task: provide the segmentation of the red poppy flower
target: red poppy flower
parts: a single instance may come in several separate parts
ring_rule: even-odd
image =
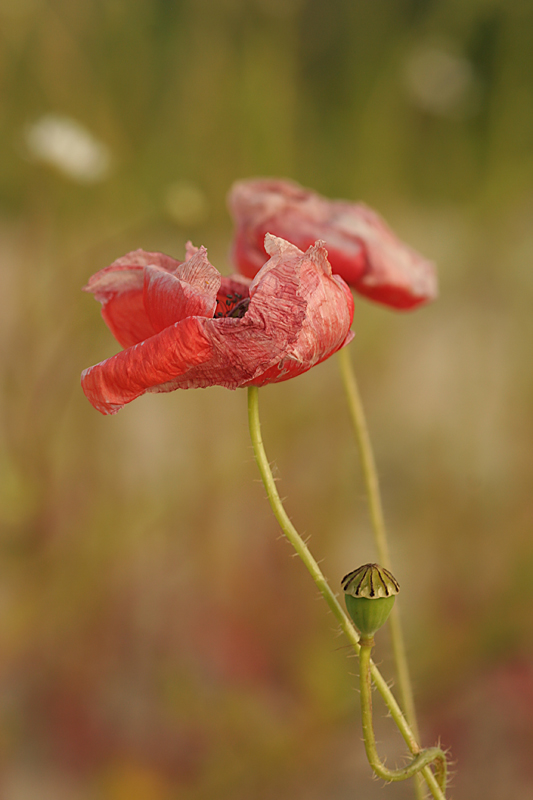
[[[82,388],[92,404],[104,414],[112,414],[145,392],[167,392],[175,389],[221,385],[231,389],[282,381],[301,374],[331,355],[352,339],[353,300],[348,287],[338,276],[332,275],[325,248],[318,242],[304,253],[295,246],[269,234],[264,244],[270,258],[252,281],[244,277],[222,277],[208,261],[205,249],[188,246],[186,262],[180,262],[159,253],[150,253],[140,250],[130,253],[94,275],[86,288],[101,302],[103,318],[116,338],[126,349],[82,373]]]
[[[376,213],[364,205],[341,201],[331,201],[290,181],[278,179],[257,179],[238,182],[233,185],[227,200],[237,228],[232,252],[234,263],[245,276],[253,277],[265,262],[266,257],[263,245],[265,233],[269,232],[305,249],[317,239],[324,240],[333,272],[339,275],[359,293],[375,301],[397,309],[411,309],[434,298],[437,293],[435,266],[399,240]]]

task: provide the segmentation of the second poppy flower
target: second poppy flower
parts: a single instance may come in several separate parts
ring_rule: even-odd
[[[359,293],[377,302],[396,309],[410,309],[437,297],[437,283],[434,265],[398,239],[379,215],[363,204],[337,200],[331,201],[288,180],[268,178],[239,181],[233,185],[228,198],[229,207],[236,224],[233,252],[234,263],[243,274],[252,277],[267,260],[263,244],[266,232],[282,237],[304,250],[317,239],[323,239],[333,271],[339,275]]]

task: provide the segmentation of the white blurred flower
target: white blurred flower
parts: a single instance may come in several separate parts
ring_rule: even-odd
[[[475,111],[478,83],[470,62],[462,56],[456,54],[446,47],[426,44],[421,46],[408,57],[405,67],[405,81],[407,89],[413,101],[428,112],[444,116],[462,116]]]
[[[102,180],[108,175],[111,159],[109,150],[106,145],[99,141],[82,125],[69,117],[52,114],[47,114],[25,128],[24,136],[26,145],[31,156],[35,159],[52,165],[74,180],[83,183],[94,183]]]

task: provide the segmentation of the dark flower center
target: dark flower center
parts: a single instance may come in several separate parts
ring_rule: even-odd
[[[227,316],[235,318],[242,318],[246,313],[248,309],[250,302],[250,298],[244,298],[235,305],[227,315]]]
[[[224,317],[241,318],[246,314],[250,303],[250,298],[235,292],[235,293],[217,296],[217,305],[214,316],[216,318]]]

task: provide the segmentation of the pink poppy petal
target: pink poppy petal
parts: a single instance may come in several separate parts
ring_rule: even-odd
[[[202,324],[205,320],[197,317],[190,317],[145,340],[82,372],[82,389],[93,406],[103,414],[113,414],[130,402],[151,389],[167,383],[192,367],[208,360],[212,352],[212,345],[205,333]]]
[[[219,273],[208,261],[205,248],[201,248],[188,260],[179,266],[175,274],[150,266],[145,267],[144,290],[144,306],[149,319],[154,328],[158,332],[180,320],[190,316],[203,316],[212,317],[216,306],[216,297],[221,281]]]
[[[131,290],[133,291],[119,293],[112,295],[108,299],[103,301],[101,313],[108,327],[121,346],[125,348],[130,347],[154,335],[156,331],[145,310],[142,290]]]
[[[242,275],[236,275],[224,276],[221,277],[221,282],[218,294],[219,296],[238,293],[245,297],[249,296],[249,288],[251,280]]]
[[[144,267],[139,265],[131,266],[117,266],[111,265],[99,271],[90,278],[88,283],[82,290],[93,293],[99,302],[103,302],[112,295],[122,292],[137,291],[142,291],[143,281],[143,273]]]
[[[241,318],[198,319],[212,346],[209,359],[178,375],[167,383],[153,387],[150,391],[165,392],[181,388],[198,388],[218,385],[234,389],[260,381],[262,374],[270,370],[273,377],[268,382],[283,380],[283,372],[277,366],[291,350],[291,346],[296,343],[304,323],[308,302],[300,280],[299,267],[303,255],[295,246],[281,242],[278,248],[273,244],[273,256],[263,270],[262,277],[257,276],[252,299],[245,316]],[[299,364],[297,375],[312,366]]]
[[[142,292],[144,267],[150,265],[155,266],[170,272],[174,271],[183,263],[161,253],[150,252],[139,249],[131,252],[116,260],[109,266],[104,268],[92,276],[84,290],[93,293],[99,302],[104,302],[111,293],[124,292],[138,290]]]
[[[217,269],[211,265],[207,257],[206,247],[194,248],[189,241],[187,244],[187,254],[186,261],[179,265],[175,272],[176,276],[183,282],[187,283],[198,292],[212,297],[216,295],[219,290],[221,282],[221,276]]]
[[[146,251],[142,249],[137,249],[114,261],[107,269],[117,269],[143,267],[150,265],[159,267],[173,273],[183,262],[175,259],[163,253]]]
[[[332,276],[324,247],[319,242],[304,253],[293,244],[268,234],[265,245],[270,258],[252,281],[233,277],[221,279],[202,265],[203,253],[191,251],[188,261],[172,272],[148,265],[143,266],[146,276],[144,303],[155,326],[163,326],[160,332],[84,372],[82,376],[83,389],[91,403],[104,414],[114,413],[127,403],[146,392],[166,392],[175,389],[219,385],[231,388],[281,381],[300,374],[326,358],[349,341],[353,309],[351,292],[339,276]],[[198,311],[206,311],[204,303],[206,295],[211,305],[217,300],[217,288],[226,290],[231,306],[230,316],[211,317],[198,315]],[[140,318],[138,290],[133,290],[130,299],[135,299],[131,312],[136,321]],[[168,324],[177,313],[188,314],[184,319]],[[104,310],[114,309],[113,300],[107,300]],[[116,294],[124,302],[129,292]],[[243,294],[243,301],[236,302],[236,294]],[[120,321],[120,328],[128,323]]]
[[[368,265],[364,272],[353,284],[356,291],[376,301],[402,309],[413,308],[436,297],[438,292],[436,273],[433,263],[424,258],[412,248],[400,241],[380,216],[366,205],[336,202],[337,212],[331,222],[341,236],[355,238],[360,242],[365,251]]]
[[[84,290],[93,293],[98,301],[102,303],[102,315],[106,323],[117,340],[124,347],[129,347],[153,335],[156,331],[149,319],[144,308],[143,299],[144,269],[147,264],[151,264],[167,272],[178,268],[183,263],[161,253],[150,252],[138,249],[127,254],[92,276]]]
[[[252,277],[264,262],[263,235],[268,231],[292,242],[303,250],[318,238],[324,239],[333,271],[342,277],[358,292],[375,301],[397,309],[409,309],[435,298],[437,293],[437,281],[434,265],[399,240],[382,219],[373,211],[362,204],[328,200],[291,182],[277,179],[259,179],[235,183],[230,192],[229,205],[237,226],[232,255],[239,269],[245,274]]]
[[[261,277],[270,267],[275,258],[286,260],[292,258],[297,259],[299,275],[299,285],[298,294],[307,300],[306,313],[296,339],[286,351],[286,355],[275,370],[268,371],[252,382],[256,385],[262,385],[269,382],[285,380],[306,371],[335,352],[351,340],[349,329],[353,320],[354,305],[352,296],[348,287],[340,277],[331,275],[331,269],[323,243],[318,242],[303,254],[294,246],[282,240],[267,234],[265,238],[265,249],[272,254],[272,259],[260,272],[252,284],[251,293],[257,279],[262,283]]]

